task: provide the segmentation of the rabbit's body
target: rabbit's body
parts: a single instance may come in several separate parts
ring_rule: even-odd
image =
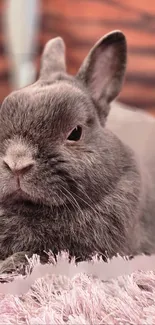
[[[141,189],[143,186],[144,194],[143,201],[140,214],[141,218],[138,220],[142,220],[142,228],[143,236],[140,236],[142,244],[141,249],[142,252],[155,253],[155,187],[155,148],[154,144],[155,132],[155,119],[151,116],[140,110],[134,111],[122,104],[114,103],[111,110],[107,123],[107,127],[126,145],[132,149],[134,153],[134,158],[137,163],[138,169],[140,173],[141,177]],[[147,241],[143,243],[142,237],[145,238],[147,237]]]
[[[63,250],[68,250],[72,256],[84,259],[96,253],[106,254],[110,257],[118,253],[122,255],[132,255],[142,252],[149,253],[154,250],[153,234],[155,202],[146,168],[141,166],[143,162],[135,156],[134,152],[116,136],[118,130],[111,132],[105,124],[109,109],[109,103],[118,93],[121,85],[125,62],[125,39],[121,33],[115,33],[107,36],[95,46],[75,79],[63,73],[63,42],[58,38],[52,45],[48,44],[45,50],[40,80],[33,85],[13,93],[3,103],[0,113],[0,220],[0,259],[4,259],[14,253],[25,251],[41,254],[50,250],[56,253]],[[102,52],[111,51],[120,52],[113,67],[112,75],[109,66],[109,76],[104,87],[97,83],[97,89],[94,89],[94,76],[96,79],[99,72],[98,67],[95,68],[96,60],[96,54],[100,62],[100,51],[103,46]],[[53,74],[49,77],[48,67],[51,63],[49,53],[53,56]],[[93,69],[97,69],[92,79],[90,72],[93,73]],[[59,63],[56,54],[59,49]],[[116,75],[119,81],[116,84]]]

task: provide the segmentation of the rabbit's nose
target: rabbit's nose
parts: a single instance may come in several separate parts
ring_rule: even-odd
[[[34,165],[33,161],[32,160],[28,160],[24,162],[22,162],[18,161],[14,162],[10,160],[4,159],[3,161],[4,167],[15,175],[17,175],[17,176],[25,174],[31,170]]]

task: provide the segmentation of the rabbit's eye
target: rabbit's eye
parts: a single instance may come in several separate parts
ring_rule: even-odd
[[[67,139],[67,140],[72,141],[76,141],[80,140],[82,133],[82,127],[81,126],[77,126],[77,127],[73,129],[71,133],[69,135]]]

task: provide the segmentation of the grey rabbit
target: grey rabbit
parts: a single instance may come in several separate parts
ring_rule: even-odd
[[[65,46],[63,41],[60,37],[50,40],[46,45],[42,56],[40,74],[38,79],[35,83],[24,88],[13,92],[5,99],[0,108],[0,259],[4,260],[13,254],[21,256],[21,252],[26,252],[31,256],[34,252],[44,257],[44,252],[52,251],[55,255],[59,252],[66,250],[78,260],[85,260],[97,253],[110,258],[118,253],[122,255],[150,254],[154,252],[155,242],[154,234],[155,226],[155,212],[154,183],[150,181],[150,170],[155,175],[151,159],[141,159],[127,143],[108,127],[108,116],[110,112],[110,104],[118,95],[122,87],[126,66],[127,48],[126,39],[122,31],[115,31],[106,35],[95,44],[82,64],[76,76],[68,75],[66,71],[65,58]]]

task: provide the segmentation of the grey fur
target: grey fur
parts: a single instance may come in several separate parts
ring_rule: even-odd
[[[26,251],[42,255],[44,251],[52,250],[54,254],[62,250],[68,250],[71,256],[82,259],[86,259],[97,252],[110,257],[118,253],[122,255],[134,255],[142,252],[149,253],[154,252],[154,213],[155,209],[154,190],[150,184],[146,166],[141,166],[141,161],[137,159],[134,151],[106,127],[106,120],[109,110],[109,104],[120,91],[124,75],[126,56],[126,43],[124,35],[117,31],[107,35],[97,43],[84,62],[77,76],[73,77],[65,73],[64,43],[59,37],[47,45],[43,54],[41,76],[35,84],[12,93],[4,100],[0,110],[0,253],[0,259],[4,259],[13,254]],[[31,168],[21,176],[21,185],[23,192],[17,191],[17,183],[14,175],[3,162],[10,164],[23,166],[32,164]],[[67,134],[78,125],[82,125],[83,129],[82,137],[80,141],[72,143],[67,142]]]

